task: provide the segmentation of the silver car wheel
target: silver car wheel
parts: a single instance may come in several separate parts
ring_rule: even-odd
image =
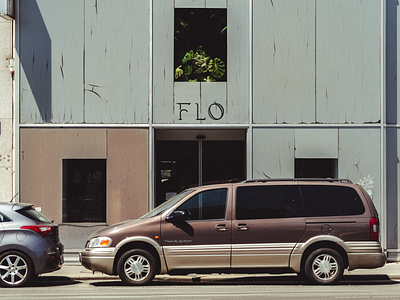
[[[9,254],[2,258],[0,262],[0,277],[3,284],[9,286],[15,286],[20,284],[29,277],[29,265],[20,255],[16,254]]]
[[[134,281],[142,281],[146,279],[149,275],[151,270],[151,265],[149,261],[148,261],[146,257],[136,254],[138,255],[133,255],[126,260],[124,264],[124,271],[127,277]]]
[[[338,263],[334,257],[330,255],[325,253],[325,254],[318,255],[313,261],[312,266],[312,270],[315,276],[322,280],[330,280],[335,277],[338,271]]]

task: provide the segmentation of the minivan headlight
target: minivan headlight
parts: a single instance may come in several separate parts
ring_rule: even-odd
[[[88,246],[89,248],[102,247],[108,247],[111,245],[112,239],[108,237],[97,237],[92,239],[91,239]]]

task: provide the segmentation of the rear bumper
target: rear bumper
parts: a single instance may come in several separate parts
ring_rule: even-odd
[[[115,256],[116,248],[93,248],[91,249],[85,249],[79,253],[79,258],[82,265],[86,268],[93,271],[98,271],[109,275],[113,275],[113,268]]]
[[[64,257],[63,255],[64,247],[62,244],[58,244],[57,247],[52,248],[40,257],[37,261],[35,265],[36,270],[36,274],[41,274],[51,272],[58,270],[62,267],[62,265],[64,262]]]
[[[358,268],[365,269],[369,269],[378,268],[384,266],[387,260],[386,254],[382,253],[348,253],[349,266],[348,268],[349,270],[360,269]]]
[[[348,267],[350,271],[358,268],[370,269],[382,267],[386,263],[387,259],[386,255],[382,251],[382,247],[378,241],[370,241],[368,242],[347,242],[346,244],[348,248],[347,252],[349,265]]]

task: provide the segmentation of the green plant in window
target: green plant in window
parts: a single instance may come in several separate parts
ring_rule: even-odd
[[[224,61],[217,57],[216,58],[212,58],[208,56],[202,46],[199,46],[196,51],[190,49],[183,57],[180,64],[175,70],[175,81],[182,81],[195,82],[202,81],[211,82],[224,76],[226,70]]]

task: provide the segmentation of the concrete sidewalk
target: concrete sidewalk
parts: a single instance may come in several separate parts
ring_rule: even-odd
[[[73,263],[71,262],[66,264],[59,270],[54,272],[41,275],[41,277],[48,276],[67,277],[73,280],[104,280],[108,279],[115,280],[119,280],[119,277],[106,275],[99,272],[93,272],[84,268],[77,262]],[[242,274],[197,274],[199,275],[191,274],[192,275],[180,276],[158,275],[155,280],[170,281],[183,281],[187,282],[198,281],[214,281],[247,277],[274,276],[281,276],[276,274],[248,274],[250,275]],[[383,267],[375,269],[359,269],[351,271],[345,271],[344,275],[356,275],[361,276],[370,275],[379,275],[386,276],[391,279],[400,279],[400,263],[388,263]],[[286,275],[294,275],[294,273],[283,274]]]

